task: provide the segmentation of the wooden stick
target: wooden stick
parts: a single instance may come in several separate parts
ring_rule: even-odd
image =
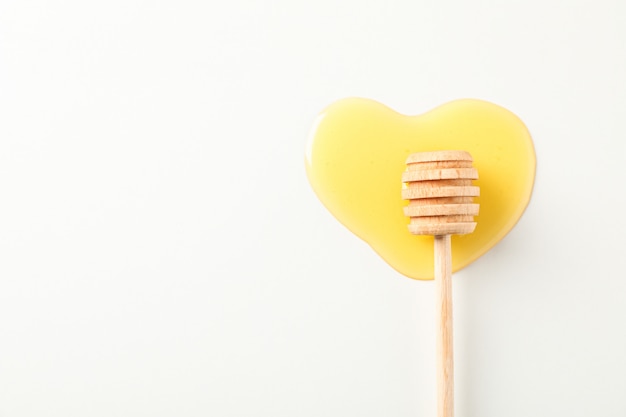
[[[435,239],[434,245],[436,308],[437,325],[436,348],[437,417],[453,417],[454,412],[453,344],[452,321],[452,298],[451,235],[472,233],[477,224],[472,217],[478,214],[479,206],[473,203],[473,198],[480,195],[479,187],[472,185],[472,181],[478,179],[478,173],[472,166],[472,156],[466,151],[438,151],[410,154],[407,159],[407,170],[401,178],[406,184],[406,188],[402,190],[402,198],[410,201],[403,211],[411,219],[408,228],[410,233],[417,235],[433,235]]]
[[[437,326],[436,331],[436,370],[437,392],[437,417],[454,417],[454,386],[453,363],[453,337],[452,314],[451,247],[451,235],[440,235],[435,237],[434,249],[435,265],[435,301]]]

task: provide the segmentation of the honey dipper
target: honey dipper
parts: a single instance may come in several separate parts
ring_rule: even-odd
[[[478,173],[472,166],[473,159],[469,153],[464,151],[415,152],[407,157],[407,170],[403,173],[402,180],[407,185],[402,191],[402,198],[410,202],[404,209],[406,216],[410,217],[409,231],[416,235],[434,235],[434,262],[437,332],[436,354],[437,396],[437,417],[453,417],[454,413],[452,303],[451,235],[472,233],[476,226],[473,217],[478,214],[480,205],[473,203],[473,197],[479,196],[479,187],[472,185],[472,180],[478,179]]]

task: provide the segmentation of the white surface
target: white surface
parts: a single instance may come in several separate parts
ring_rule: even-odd
[[[626,101],[626,3],[619,1],[422,2],[172,1],[3,1],[0,5],[0,417],[196,416],[309,417],[325,416],[394,417],[434,416],[432,285],[400,276],[328,214],[308,187],[302,163],[306,137],[318,110],[346,95],[374,98],[405,114],[418,114],[454,98],[471,97],[489,100],[512,110],[525,121],[534,137],[539,162],[534,197],[521,222],[500,245],[454,278],[458,417],[626,416],[626,263],[625,259]]]

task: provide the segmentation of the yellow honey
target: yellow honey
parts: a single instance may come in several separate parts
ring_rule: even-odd
[[[480,214],[476,216],[477,226],[472,234],[452,236],[452,264],[454,272],[466,266],[490,249],[508,233],[520,218],[529,202],[534,182],[536,160],[531,137],[523,122],[511,112],[492,103],[471,99],[453,101],[418,116],[402,115],[377,102],[365,99],[353,98],[338,101],[325,109],[319,116],[310,137],[305,160],[308,178],[315,192],[326,207],[341,223],[371,246],[385,261],[402,274],[415,279],[433,279],[433,236],[415,236],[407,231],[408,220],[402,211],[407,202],[401,198],[402,176],[408,154],[418,152],[448,150],[466,150],[472,155],[479,177],[474,183],[480,187],[480,196],[474,200],[480,204]]]

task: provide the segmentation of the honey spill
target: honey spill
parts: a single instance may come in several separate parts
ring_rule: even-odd
[[[414,152],[449,150],[465,150],[472,154],[479,177],[473,184],[480,187],[480,196],[474,200],[480,204],[480,213],[475,218],[478,224],[473,234],[452,236],[452,264],[454,272],[468,265],[490,249],[510,231],[520,218],[529,202],[534,182],[536,160],[531,137],[523,122],[510,111],[489,102],[467,99],[450,102],[421,115],[411,116],[402,115],[377,102],[366,99],[352,98],[338,101],[324,110],[319,116],[310,137],[305,160],[307,174],[312,187],[324,205],[341,223],[371,246],[385,261],[402,274],[415,279],[432,279],[434,266],[433,256],[433,236],[413,236],[407,229],[408,219],[402,211],[407,202],[401,199],[402,177],[407,156]]]

